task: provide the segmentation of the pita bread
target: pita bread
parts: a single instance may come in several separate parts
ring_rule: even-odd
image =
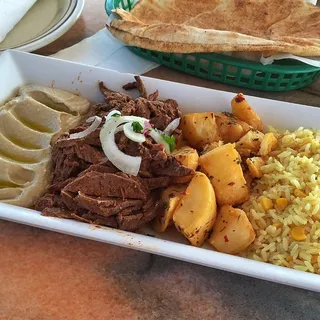
[[[204,52],[249,51],[266,51],[290,53],[303,56],[320,56],[320,8],[301,0],[201,0],[197,1],[183,0],[140,0],[130,13],[119,8],[115,10],[117,18],[113,20],[108,28],[115,37],[127,44],[157,51],[181,53]]]

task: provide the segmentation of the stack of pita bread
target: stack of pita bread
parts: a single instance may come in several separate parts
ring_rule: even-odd
[[[289,53],[302,56],[320,56],[320,8],[309,3],[304,0],[140,0],[129,13],[119,8],[114,11],[116,18],[112,20],[108,29],[116,38],[128,45],[157,51],[178,53],[213,52],[228,52],[232,51],[245,52],[262,52],[268,55],[279,52],[284,53]]]

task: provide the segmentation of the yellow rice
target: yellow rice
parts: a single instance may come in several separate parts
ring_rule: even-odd
[[[256,238],[254,242],[242,255],[259,261],[263,261],[304,271],[313,272],[320,274],[320,168],[320,131],[316,131],[300,128],[293,132],[281,132],[271,128],[270,131],[274,133],[279,143],[274,157],[269,157],[262,169],[264,174],[262,178],[257,180],[254,186],[249,200],[242,205],[242,209],[246,212],[256,233]],[[297,241],[292,238],[291,229],[297,226],[305,227],[306,241]],[[275,208],[265,211],[259,201],[265,197],[272,199]],[[275,204],[275,200],[280,197],[288,199],[288,205],[283,211],[279,210]],[[293,194],[296,189],[301,190],[307,197],[298,197]]]

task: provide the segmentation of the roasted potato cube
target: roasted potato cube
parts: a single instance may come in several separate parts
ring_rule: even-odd
[[[217,211],[215,194],[212,186],[207,176],[200,172],[196,172],[174,212],[173,216],[173,220],[176,227],[189,241],[193,246],[201,246],[208,237],[211,231],[216,218],[216,213]]]
[[[246,213],[240,209],[236,209],[229,205],[225,205],[220,208],[213,230],[212,234],[209,239],[209,243],[217,250],[224,253],[235,254],[239,253],[245,249],[254,241],[255,237],[255,233],[251,224],[247,217]]]
[[[261,168],[265,163],[265,161],[260,157],[254,157],[246,159],[246,162],[248,166],[248,168],[253,178],[261,178],[263,175]]]
[[[177,206],[181,198],[187,187],[187,185],[172,185],[167,188],[162,192],[160,201],[159,210],[157,215],[153,222],[153,227],[155,231],[160,232],[164,232],[167,228],[169,226],[173,224],[173,213]]]
[[[187,141],[189,145],[197,149],[201,149],[205,145],[210,143],[214,141],[219,141],[220,139],[219,132],[218,132],[214,113],[210,112],[205,113],[193,113],[187,114],[183,116],[180,123],[180,127],[182,131],[184,137]]]
[[[238,93],[233,99],[231,103],[232,111],[233,114],[241,120],[247,123],[254,128],[260,131],[264,130],[263,129],[263,124],[260,118],[253,109],[248,103],[242,93]]]
[[[174,157],[175,157],[178,162],[184,166],[194,170],[196,170],[198,166],[199,157],[198,152],[194,149],[190,147],[186,146],[179,149],[177,149],[170,154]],[[172,180],[173,183],[178,183],[178,184],[182,183],[186,183],[190,182],[193,176],[194,175],[187,175],[189,176],[177,177],[173,177]]]
[[[221,113],[216,113],[215,116],[216,121],[218,129],[220,133],[222,140],[226,143],[230,142],[234,142],[240,139],[243,135],[250,130],[250,126],[242,121],[238,121],[238,119],[232,114],[227,112],[223,112]]]
[[[265,135],[261,132],[257,130],[250,130],[237,142],[235,146],[237,150],[242,157],[250,157],[250,156],[258,154],[261,142],[264,136]]]
[[[191,169],[196,170],[198,166],[199,156],[197,150],[194,149],[190,147],[186,146],[179,149],[174,150],[171,154],[171,156],[175,157],[178,162],[182,165],[186,167]]]
[[[237,121],[237,123],[238,123],[242,126],[244,133],[244,134],[251,130],[255,129],[247,123],[242,120],[240,120],[240,119],[236,117]]]
[[[277,147],[278,142],[276,137],[275,137],[273,133],[268,133],[264,135],[264,137],[261,142],[259,153],[262,156],[266,156]]]
[[[236,148],[236,149],[241,157],[245,158],[254,156],[255,155],[257,154],[253,152],[251,152],[253,151],[247,148]]]
[[[204,146],[202,150],[202,151],[201,155],[202,154],[206,153],[214,149],[223,145],[224,144],[223,141],[219,140],[221,141],[215,142],[213,142]]]
[[[264,135],[263,133],[257,130],[249,130],[236,144],[236,149],[246,149],[251,150],[252,153],[257,153],[259,150],[261,143],[263,139]]]
[[[241,160],[239,155],[233,144],[229,143],[213,150],[201,156],[199,162],[202,171],[207,174],[214,188],[217,198],[217,202],[220,206],[226,204],[234,205],[243,203],[248,199],[249,193],[243,173],[241,165]]]

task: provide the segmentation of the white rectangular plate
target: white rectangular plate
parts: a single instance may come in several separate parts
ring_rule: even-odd
[[[196,248],[191,246],[177,233],[167,233],[154,237],[106,228],[97,228],[87,224],[75,221],[46,217],[42,216],[36,211],[0,203],[0,218],[41,228],[108,243],[143,251],[249,276],[293,286],[320,292],[320,275],[308,273],[217,252],[208,247]],[[97,82],[102,80],[111,89],[119,91],[123,84],[133,80],[133,75],[120,73],[113,71],[54,59],[16,51],[7,51],[0,58],[0,104],[15,95],[20,86],[31,83],[52,86],[79,93],[94,102],[102,101],[103,97],[99,90]],[[177,100],[182,112],[230,111],[230,102],[235,94],[226,92],[196,87],[165,81],[142,77],[149,93],[159,89],[161,99],[171,98]],[[281,128],[294,129],[300,126],[320,129],[320,109],[296,104],[275,101],[253,97],[248,97],[249,101],[256,110],[266,124]]]

